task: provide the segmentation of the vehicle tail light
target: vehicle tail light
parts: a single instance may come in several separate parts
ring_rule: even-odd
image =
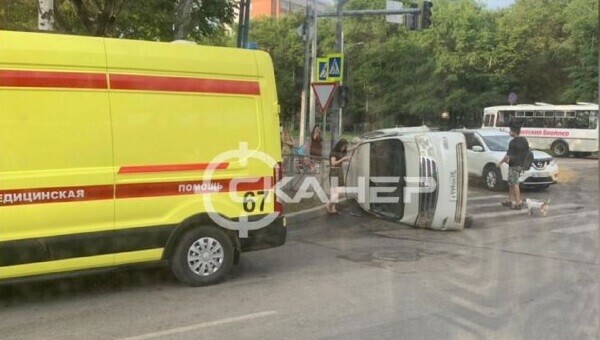
[[[277,184],[282,180],[283,176],[283,169],[282,164],[283,163],[279,162],[275,164],[274,169],[274,176],[273,174],[274,180],[273,186],[274,194],[274,212],[277,213],[282,214],[283,212],[283,205],[279,200],[277,196]]]

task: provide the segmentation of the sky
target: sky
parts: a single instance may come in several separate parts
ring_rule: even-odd
[[[483,2],[487,4],[487,7],[491,9],[495,9],[507,7],[514,3],[514,0],[484,0]]]

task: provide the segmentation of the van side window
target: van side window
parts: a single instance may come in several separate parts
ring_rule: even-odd
[[[395,190],[392,192],[381,192],[376,195],[381,198],[388,197],[390,198],[402,197],[405,184],[404,179],[406,175],[406,170],[404,148],[403,143],[397,139],[389,139],[377,141],[370,143],[370,174],[369,185],[371,189],[379,187],[381,188],[393,186]],[[387,203],[380,200],[375,200],[371,197],[370,210],[387,218],[400,219],[404,216],[404,205],[401,201],[397,203]],[[378,177],[383,178],[397,177],[399,180],[397,184],[377,180]]]

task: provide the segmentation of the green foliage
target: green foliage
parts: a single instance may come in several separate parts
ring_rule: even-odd
[[[289,121],[298,113],[300,106],[303,77],[304,55],[304,43],[295,30],[303,23],[303,16],[300,14],[295,14],[278,19],[265,17],[251,21],[250,25],[249,40],[258,44],[259,48],[269,53],[273,61],[277,86],[278,98],[281,106],[282,120]]]
[[[176,15],[177,0],[146,0],[142,1],[126,0],[54,0],[55,30],[60,33],[164,41],[174,40],[174,31],[175,22],[180,19]],[[203,43],[222,44],[228,44],[228,33],[227,28],[232,26],[235,18],[235,10],[239,4],[237,0],[194,0],[192,4],[190,28],[187,39]],[[12,30],[35,31],[37,27],[37,10],[38,0],[17,0],[15,1],[2,1],[0,7],[0,28]]]
[[[509,8],[493,11],[485,8],[480,0],[436,0],[432,9],[432,22],[429,30],[409,31],[404,27],[386,22],[384,16],[349,17],[343,19],[346,67],[348,71],[345,83],[350,89],[349,102],[344,114],[344,123],[349,126],[356,123],[401,124],[440,123],[440,114],[445,111],[450,112],[450,125],[479,125],[483,107],[507,103],[507,95],[516,91],[520,103],[538,102],[563,103],[598,101],[598,65],[599,37],[597,0],[518,0]],[[172,40],[177,0],[55,0],[57,15],[57,29],[62,32],[165,41]],[[249,39],[271,54],[274,63],[278,94],[284,120],[297,119],[303,73],[304,43],[295,31],[304,19],[303,12],[278,19],[262,18],[251,22]],[[233,13],[238,0],[194,0],[189,38],[207,44],[232,46],[235,41],[225,29],[233,25]],[[37,0],[0,1],[0,29],[35,31],[37,25]],[[318,19],[319,56],[334,52],[335,18]],[[345,10],[385,9],[385,0],[350,0],[345,6]],[[410,1],[405,0],[405,7],[409,7]]]

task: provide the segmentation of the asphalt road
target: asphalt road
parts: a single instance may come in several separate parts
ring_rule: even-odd
[[[468,211],[474,220],[472,228],[458,232],[439,232],[414,229],[361,215],[360,211],[347,208],[342,216],[320,218],[291,226],[286,246],[266,251],[246,254],[225,283],[209,287],[189,288],[181,285],[164,269],[140,270],[0,288],[0,339],[18,338],[103,339],[107,338],[258,339],[482,339],[600,339],[600,246],[598,228],[598,159],[560,159],[561,181],[544,192],[525,192],[526,197],[552,200],[547,217],[528,216],[526,211],[512,211],[498,205],[504,196],[471,186]]]

